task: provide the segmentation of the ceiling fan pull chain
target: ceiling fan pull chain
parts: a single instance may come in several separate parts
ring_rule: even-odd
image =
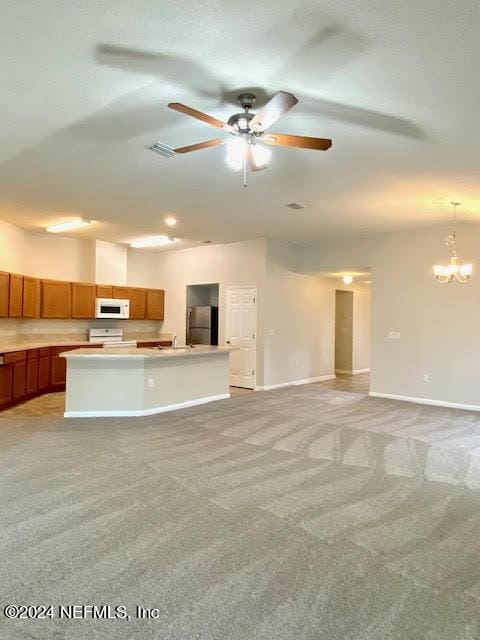
[[[246,149],[244,154],[243,161],[243,185],[246,189],[247,185],[247,151]]]

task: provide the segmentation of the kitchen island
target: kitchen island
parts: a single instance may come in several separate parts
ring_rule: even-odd
[[[169,348],[136,348],[122,347],[105,349],[99,348],[78,349],[60,354],[67,361],[66,404],[64,417],[115,417],[144,416],[229,398],[230,347],[223,347],[198,345],[193,347]]]

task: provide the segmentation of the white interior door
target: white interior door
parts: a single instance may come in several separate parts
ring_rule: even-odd
[[[256,301],[257,295],[255,286],[227,286],[226,291],[226,316],[225,338],[227,343],[236,349],[230,353],[230,385],[234,386],[254,389],[256,384]]]

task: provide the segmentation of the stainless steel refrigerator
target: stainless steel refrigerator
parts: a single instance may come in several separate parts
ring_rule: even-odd
[[[186,335],[186,344],[193,344],[218,345],[218,307],[210,306],[194,306],[187,308]]]

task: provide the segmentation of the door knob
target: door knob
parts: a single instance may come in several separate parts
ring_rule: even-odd
[[[231,344],[230,340],[228,340],[227,339],[226,344]]]

